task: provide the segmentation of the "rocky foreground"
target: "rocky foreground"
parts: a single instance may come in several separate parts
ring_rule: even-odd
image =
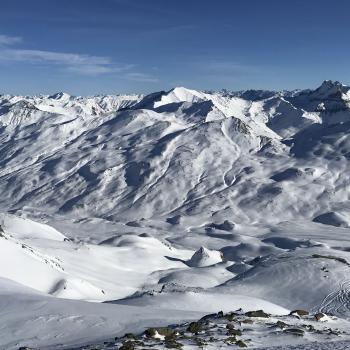
[[[342,344],[340,349],[345,349],[347,344],[339,341],[350,339],[349,322],[323,313],[312,314],[303,310],[296,310],[285,316],[276,316],[268,314],[261,310],[246,312],[238,310],[234,312],[210,314],[197,321],[163,327],[148,328],[143,333],[138,335],[130,333],[102,343],[80,347],[79,350],[106,349],[133,350],[140,349],[181,349],[254,348],[268,348],[276,346],[282,350],[291,343],[295,349],[318,349],[322,342],[323,349],[338,348],[336,344]]]

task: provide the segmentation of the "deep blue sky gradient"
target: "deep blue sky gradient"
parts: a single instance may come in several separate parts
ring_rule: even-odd
[[[51,93],[62,90],[75,94],[87,94],[133,92],[146,92],[171,88],[178,85],[200,89],[218,89],[225,88],[235,90],[250,88],[287,89],[315,87],[326,79],[338,80],[350,85],[350,47],[349,43],[350,21],[350,0],[214,0],[59,0],[12,0],[2,2],[0,10],[0,81],[0,93]],[[77,61],[72,63],[69,55],[76,55]]]

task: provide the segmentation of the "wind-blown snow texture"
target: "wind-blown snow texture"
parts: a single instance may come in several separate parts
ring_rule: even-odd
[[[18,313],[18,318],[13,321],[21,330],[0,327],[0,343],[6,348],[27,345],[50,348],[77,345],[115,335],[130,328],[132,315],[139,309],[137,331],[149,324],[150,313],[157,308],[157,323],[169,322],[169,309],[179,310],[171,318],[184,321],[209,312],[263,308],[272,313],[282,314],[296,308],[333,313],[346,318],[350,316],[350,186],[350,88],[338,82],[325,81],[318,89],[290,92],[250,91],[232,92],[202,92],[179,87],[167,92],[158,92],[145,96],[139,95],[76,97],[61,93],[50,96],[0,96],[0,224],[2,228],[0,240],[0,290],[3,316]],[[80,324],[92,325],[89,312],[105,320],[106,326],[95,332],[82,332]],[[56,298],[96,301],[116,300],[117,304],[87,304],[88,313],[84,314],[84,301],[65,301]],[[60,320],[57,327],[48,326],[46,317]],[[41,299],[45,305],[39,313],[34,306]],[[26,304],[29,310],[21,316],[21,304]],[[71,311],[75,306],[79,319],[72,318]],[[38,325],[31,328],[28,317]],[[7,296],[13,290],[13,299]]]

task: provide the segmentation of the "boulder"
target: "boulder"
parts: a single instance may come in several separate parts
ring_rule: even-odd
[[[202,331],[202,323],[198,322],[191,322],[187,328],[187,331],[192,333],[196,334]]]
[[[291,311],[290,314],[291,315],[299,317],[305,316],[309,315],[309,312],[305,310],[301,309],[298,309]]]
[[[257,310],[255,311],[250,311],[245,313],[245,316],[250,317],[256,317],[269,318],[270,316],[270,315],[266,313],[262,310]]]
[[[317,321],[321,322],[325,322],[329,320],[328,316],[326,314],[322,313],[316,313],[314,316],[316,320]]]
[[[297,336],[304,336],[305,331],[299,328],[288,328],[284,330],[284,333],[291,334]]]
[[[242,348],[245,347],[247,347],[246,343],[241,340],[238,340],[236,343],[236,345]]]

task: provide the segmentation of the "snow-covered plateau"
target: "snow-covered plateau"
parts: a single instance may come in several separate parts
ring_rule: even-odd
[[[180,87],[147,95],[117,95],[77,97],[62,93],[49,96],[0,96],[0,349],[119,349],[128,350],[178,348],[187,349],[251,348],[270,349],[349,349],[350,343],[350,87],[328,80],[316,89],[278,92],[261,90],[205,92]]]

